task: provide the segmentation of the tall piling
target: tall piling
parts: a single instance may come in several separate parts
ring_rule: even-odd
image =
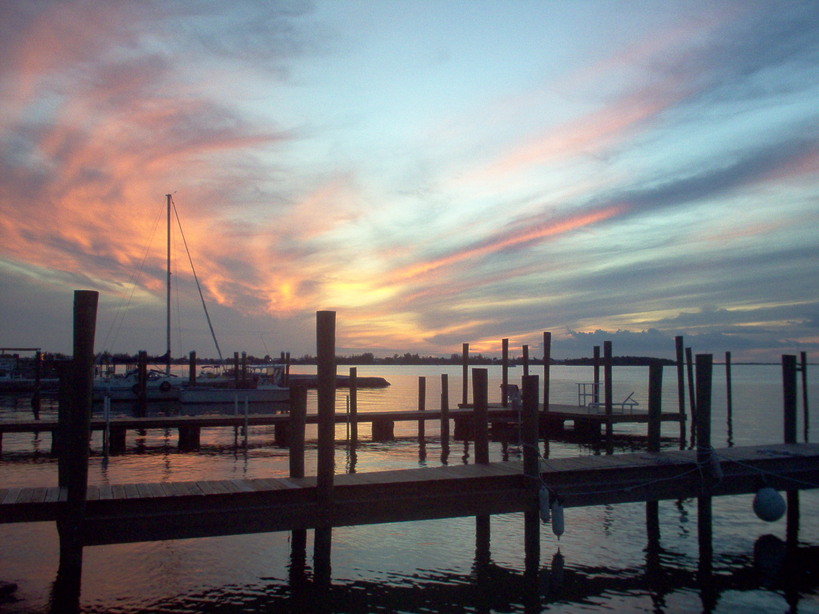
[[[335,311],[317,311],[317,377],[318,433],[317,484],[318,498],[329,506],[332,502],[332,495],[335,455],[335,424],[334,420],[335,408],[336,380],[335,345],[336,317]]]
[[[462,348],[462,405],[467,405],[468,401],[469,373],[468,371],[469,365],[469,343],[463,343]]]
[[[697,499],[698,522],[697,527],[699,552],[698,575],[704,583],[711,579],[713,564],[713,524],[711,487],[714,479],[712,462],[711,433],[711,404],[713,357],[709,354],[701,354],[696,357],[696,430],[697,460],[703,480],[701,494]]]
[[[797,361],[795,355],[784,355],[781,357],[782,365],[783,395],[783,411],[784,443],[793,444],[797,442]],[[789,546],[794,547],[798,544],[799,520],[799,490],[787,490],[786,494],[787,508],[787,542]]]
[[[543,413],[549,413],[550,385],[551,347],[551,332],[543,332],[543,358],[544,368],[543,399]]]
[[[350,438],[351,445],[356,446],[358,442],[358,430],[357,407],[357,367],[351,367],[349,371],[349,391],[350,395],[349,408]]]
[[[685,367],[684,340],[682,336],[675,336],[676,363],[678,400],[678,405],[680,432],[680,449],[684,449],[686,442],[686,426],[685,422],[686,410],[685,387]],[[693,415],[692,417],[692,429],[693,427]]]
[[[509,374],[509,339],[505,337],[502,341],[502,374],[501,397],[501,404],[504,408],[508,407],[508,396]]]
[[[488,370],[484,368],[475,368],[472,373],[473,385],[473,406],[474,426],[475,462],[479,464],[487,464],[489,460],[488,444],[489,440],[488,435]]]

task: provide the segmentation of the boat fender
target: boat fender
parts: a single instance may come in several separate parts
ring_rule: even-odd
[[[563,534],[565,529],[564,518],[564,512],[563,507],[559,500],[555,499],[552,503],[551,509],[552,519],[552,532],[559,538]]]
[[[551,509],[549,489],[545,485],[541,485],[538,495],[539,499],[540,519],[545,523],[550,521],[551,517]]]
[[[171,386],[169,382],[167,381],[163,381],[160,385],[159,387],[161,391],[166,392],[170,390]]]
[[[761,519],[768,522],[773,522],[778,520],[784,515],[787,506],[785,501],[779,492],[770,487],[763,487],[758,490],[753,501],[753,509],[756,515]]]

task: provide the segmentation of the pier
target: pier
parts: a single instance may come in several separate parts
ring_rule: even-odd
[[[649,400],[646,412],[613,413],[609,407],[603,414],[594,407],[559,406],[539,401],[540,377],[526,374],[521,383],[520,405],[490,406],[487,397],[487,369],[472,369],[473,405],[449,410],[443,393],[441,409],[346,414],[335,412],[335,312],[318,312],[318,413],[306,414],[306,387],[291,386],[289,413],[273,415],[119,418],[108,423],[121,429],[192,428],[270,424],[286,430],[290,469],[289,477],[96,485],[87,485],[88,438],[92,429],[106,428],[103,421],[90,419],[93,327],[89,305],[75,305],[75,354],[68,423],[60,425],[60,472],[58,486],[0,489],[0,523],[55,521],[60,533],[60,577],[79,586],[83,547],[96,545],[278,531],[293,531],[294,548],[303,542],[305,530],[315,530],[316,553],[325,552],[316,564],[316,577],[329,571],[329,545],[333,527],[476,516],[476,532],[487,537],[490,515],[522,512],[526,569],[538,567],[543,492],[549,493],[551,513],[574,507],[645,502],[648,532],[658,531],[657,501],[697,497],[700,548],[707,555],[711,540],[711,501],[712,497],[758,493],[761,487],[786,491],[789,541],[798,542],[799,490],[819,487],[819,445],[796,442],[796,357],[783,356],[783,442],[717,449],[711,448],[710,422],[712,356],[696,356],[696,449],[659,451],[662,421],[683,421],[681,412],[663,414],[660,402],[662,365],[650,365]],[[449,421],[460,422],[473,446],[472,464],[335,475],[336,424],[372,422],[374,435],[392,430],[377,421],[394,423],[399,420],[418,421],[421,442],[427,420],[441,421],[442,445],[448,445]],[[568,420],[608,431],[616,421],[641,421],[647,424],[648,443],[646,452],[554,459],[540,452],[542,440]],[[519,428],[523,461],[489,462],[490,428],[492,424],[513,424]],[[305,475],[305,424],[319,427],[316,475]],[[7,428],[48,430],[36,421]]]

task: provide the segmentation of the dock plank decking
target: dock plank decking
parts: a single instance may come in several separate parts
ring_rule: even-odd
[[[524,511],[532,508],[540,481],[523,476],[523,462],[513,461],[335,475],[330,500],[321,500],[315,477],[211,480],[89,486],[82,538],[86,545],[327,527]],[[781,490],[819,487],[819,444],[776,444],[714,450],[723,476],[708,478],[696,460],[697,450],[548,459],[539,461],[540,479],[558,495],[566,508],[581,506],[693,497],[731,495],[756,492],[763,474],[768,485]],[[66,490],[54,487],[0,489],[0,523],[59,519],[66,501]]]

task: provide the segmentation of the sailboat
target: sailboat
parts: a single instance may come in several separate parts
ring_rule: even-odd
[[[166,194],[167,220],[166,295],[166,339],[165,370],[151,369],[147,371],[146,388],[146,401],[178,401],[180,391],[186,383],[186,379],[171,373],[172,356],[171,349],[171,229],[172,195]],[[99,400],[108,397],[112,400],[136,401],[139,397],[139,371],[135,369],[120,375],[114,375],[98,378],[94,382],[94,399]],[[208,324],[221,362],[223,362],[222,355],[210,319],[193,265],[191,260],[191,265]]]

